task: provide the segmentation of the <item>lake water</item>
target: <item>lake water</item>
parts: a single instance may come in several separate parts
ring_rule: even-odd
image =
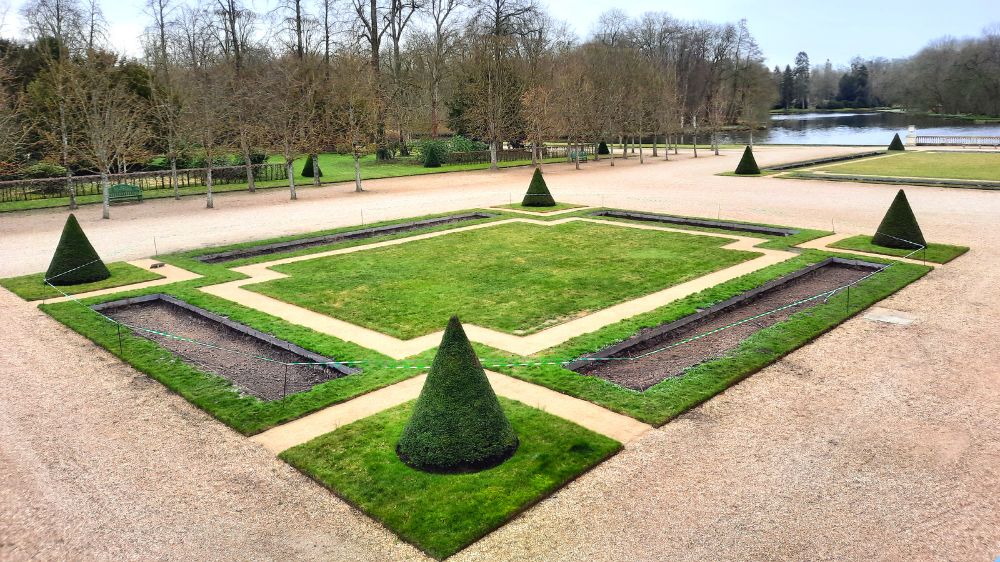
[[[886,112],[868,113],[817,113],[772,115],[768,131],[754,131],[754,142],[764,144],[866,145],[886,146],[897,132],[904,141],[909,125],[916,125],[918,135],[979,136],[1000,136],[1000,124],[976,124],[970,121]],[[749,133],[744,131],[720,134],[721,142],[729,144],[747,144]]]

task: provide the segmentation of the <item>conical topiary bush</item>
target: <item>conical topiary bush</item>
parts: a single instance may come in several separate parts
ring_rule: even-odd
[[[888,145],[888,150],[893,151],[904,151],[905,148],[900,138],[898,133],[896,133],[893,138],[889,146]]]
[[[760,175],[760,170],[755,160],[751,147],[747,146],[739,163],[735,171],[735,174],[740,175]]]
[[[597,153],[600,155],[609,155],[610,153],[609,149],[605,141],[601,140],[599,144]]]
[[[58,244],[45,276],[46,281],[54,285],[73,285],[98,281],[109,278],[111,274],[96,252],[83,231],[74,215],[70,214],[67,219]]]
[[[540,169],[536,168],[533,175],[527,192],[522,201],[522,206],[533,207],[548,207],[555,206],[556,203],[548,189],[543,177]]]
[[[312,155],[307,156],[307,157],[301,173],[301,177],[310,178],[314,177],[313,163],[313,159]],[[319,169],[319,175],[321,178],[323,174],[321,169]]]
[[[398,457],[411,467],[430,472],[447,473],[476,471],[498,465],[513,455],[518,446],[518,439],[495,394],[458,318],[454,315],[450,320],[420,395],[396,448]]]
[[[927,245],[903,190],[899,190],[896,196],[874,235],[872,243],[879,246],[891,248],[915,250]]]

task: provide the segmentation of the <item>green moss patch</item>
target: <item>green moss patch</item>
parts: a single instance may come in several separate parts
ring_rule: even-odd
[[[889,248],[876,245],[872,242],[873,236],[860,235],[841,240],[830,245],[830,247],[900,257],[910,255],[910,259],[924,260],[935,263],[944,264],[966,253],[970,248],[963,246],[929,243],[926,250],[919,250],[914,253],[914,249],[907,249]]]
[[[410,542],[438,559],[451,555],[495,529],[619,450],[619,443],[570,422],[514,401],[501,399],[502,406],[520,439],[520,446],[514,455],[501,465],[480,472],[461,474],[435,474],[413,469],[398,459],[395,447],[411,414],[413,403],[405,404],[353,423],[281,453],[280,457]]]
[[[60,286],[61,291],[71,295],[160,279],[163,277],[153,271],[140,268],[124,262],[116,262],[106,265],[111,277],[99,281],[72,285]],[[45,276],[44,272],[10,278],[0,279],[0,285],[24,299],[29,301],[60,297],[64,294],[44,282]]]

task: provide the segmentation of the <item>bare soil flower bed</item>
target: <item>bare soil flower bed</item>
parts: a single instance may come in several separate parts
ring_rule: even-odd
[[[325,362],[332,360],[289,343],[165,295],[149,296],[97,305],[94,309],[122,324],[146,329],[134,329],[133,333],[153,341],[175,354],[184,362],[194,365],[204,371],[224,377],[233,383],[240,391],[264,400],[272,400],[310,389],[317,384],[359,371],[340,365],[286,365],[286,363]]]
[[[680,375],[693,366],[723,356],[753,334],[786,319],[794,314],[823,303],[823,297],[799,303],[803,299],[858,281],[884,266],[859,261],[832,258],[780,278],[700,312],[670,323],[640,331],[632,338],[568,365],[569,369],[587,375],[600,377],[619,385],[636,390],[644,390],[667,378]],[[677,345],[685,340],[787,306],[783,310]],[[677,346],[636,359],[600,361],[592,359],[636,357],[672,345]]]
[[[792,229],[718,220],[696,219],[671,215],[626,211],[600,210],[590,214],[594,216],[602,216],[639,221],[682,225],[726,230],[776,236],[789,236],[797,234],[798,230]]]
[[[384,235],[395,234],[423,228],[428,228],[448,224],[494,217],[494,214],[478,212],[445,216],[429,219],[355,230],[268,244],[197,256],[193,259],[206,263],[214,264],[264,255],[293,251],[349,240],[361,239]]]

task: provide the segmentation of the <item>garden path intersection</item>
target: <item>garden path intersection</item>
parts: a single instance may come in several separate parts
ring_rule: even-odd
[[[906,325],[855,318],[666,426],[654,430],[627,417],[619,428],[605,415],[624,417],[578,399],[588,411],[559,411],[577,400],[500,374],[489,374],[496,391],[591,428],[613,427],[628,448],[518,518],[456,555],[456,559],[706,559],[822,556],[866,560],[873,551],[895,559],[980,559],[1000,551],[997,459],[1000,454],[1000,380],[994,334],[1000,331],[996,286],[1000,281],[1000,249],[990,229],[1000,212],[1000,194],[931,188],[907,189],[928,240],[969,244],[973,251],[882,302],[883,316],[908,318]],[[414,559],[420,554],[271,456],[290,445],[416,396],[421,375],[260,433],[249,442],[161,387],[3,290],[0,301],[10,327],[0,334],[0,368],[10,393],[0,403],[0,543],[0,554],[23,558],[26,547],[54,558],[217,557],[245,551],[257,558]],[[821,228],[837,218],[838,234],[801,245],[835,252],[825,245],[873,229],[896,187],[711,176],[732,166],[735,155],[650,163],[620,162],[614,169],[590,169],[575,175],[570,167],[548,166],[547,178],[554,193],[576,190],[566,201],[599,205],[601,198],[581,186],[604,179],[623,186],[620,207],[702,217],[723,200],[723,218]],[[509,170],[488,178],[490,195],[469,188],[474,204],[448,199],[452,184],[477,181],[485,173],[449,174],[421,191],[431,212],[506,202],[494,192],[506,180],[512,190],[524,184],[523,175]],[[759,150],[761,164],[804,159],[845,149],[776,148]],[[761,239],[712,233],[765,255],[733,267],[745,267],[765,257],[782,262],[795,254],[751,247]],[[469,338],[523,355],[529,347],[507,349],[469,325]],[[39,270],[2,260],[3,275]],[[13,256],[12,246],[29,238],[0,241],[0,255]],[[247,275],[271,275],[270,264],[248,266]],[[389,189],[414,185],[402,179],[371,183]],[[239,287],[262,277],[227,284],[242,294],[263,297]],[[551,328],[523,337],[495,332],[516,341],[546,334]],[[331,201],[319,199],[311,206],[329,209]],[[37,254],[51,244],[38,237]],[[226,285],[204,286],[207,294]],[[34,213],[43,222],[53,213]],[[578,333],[594,330],[580,323]]]

